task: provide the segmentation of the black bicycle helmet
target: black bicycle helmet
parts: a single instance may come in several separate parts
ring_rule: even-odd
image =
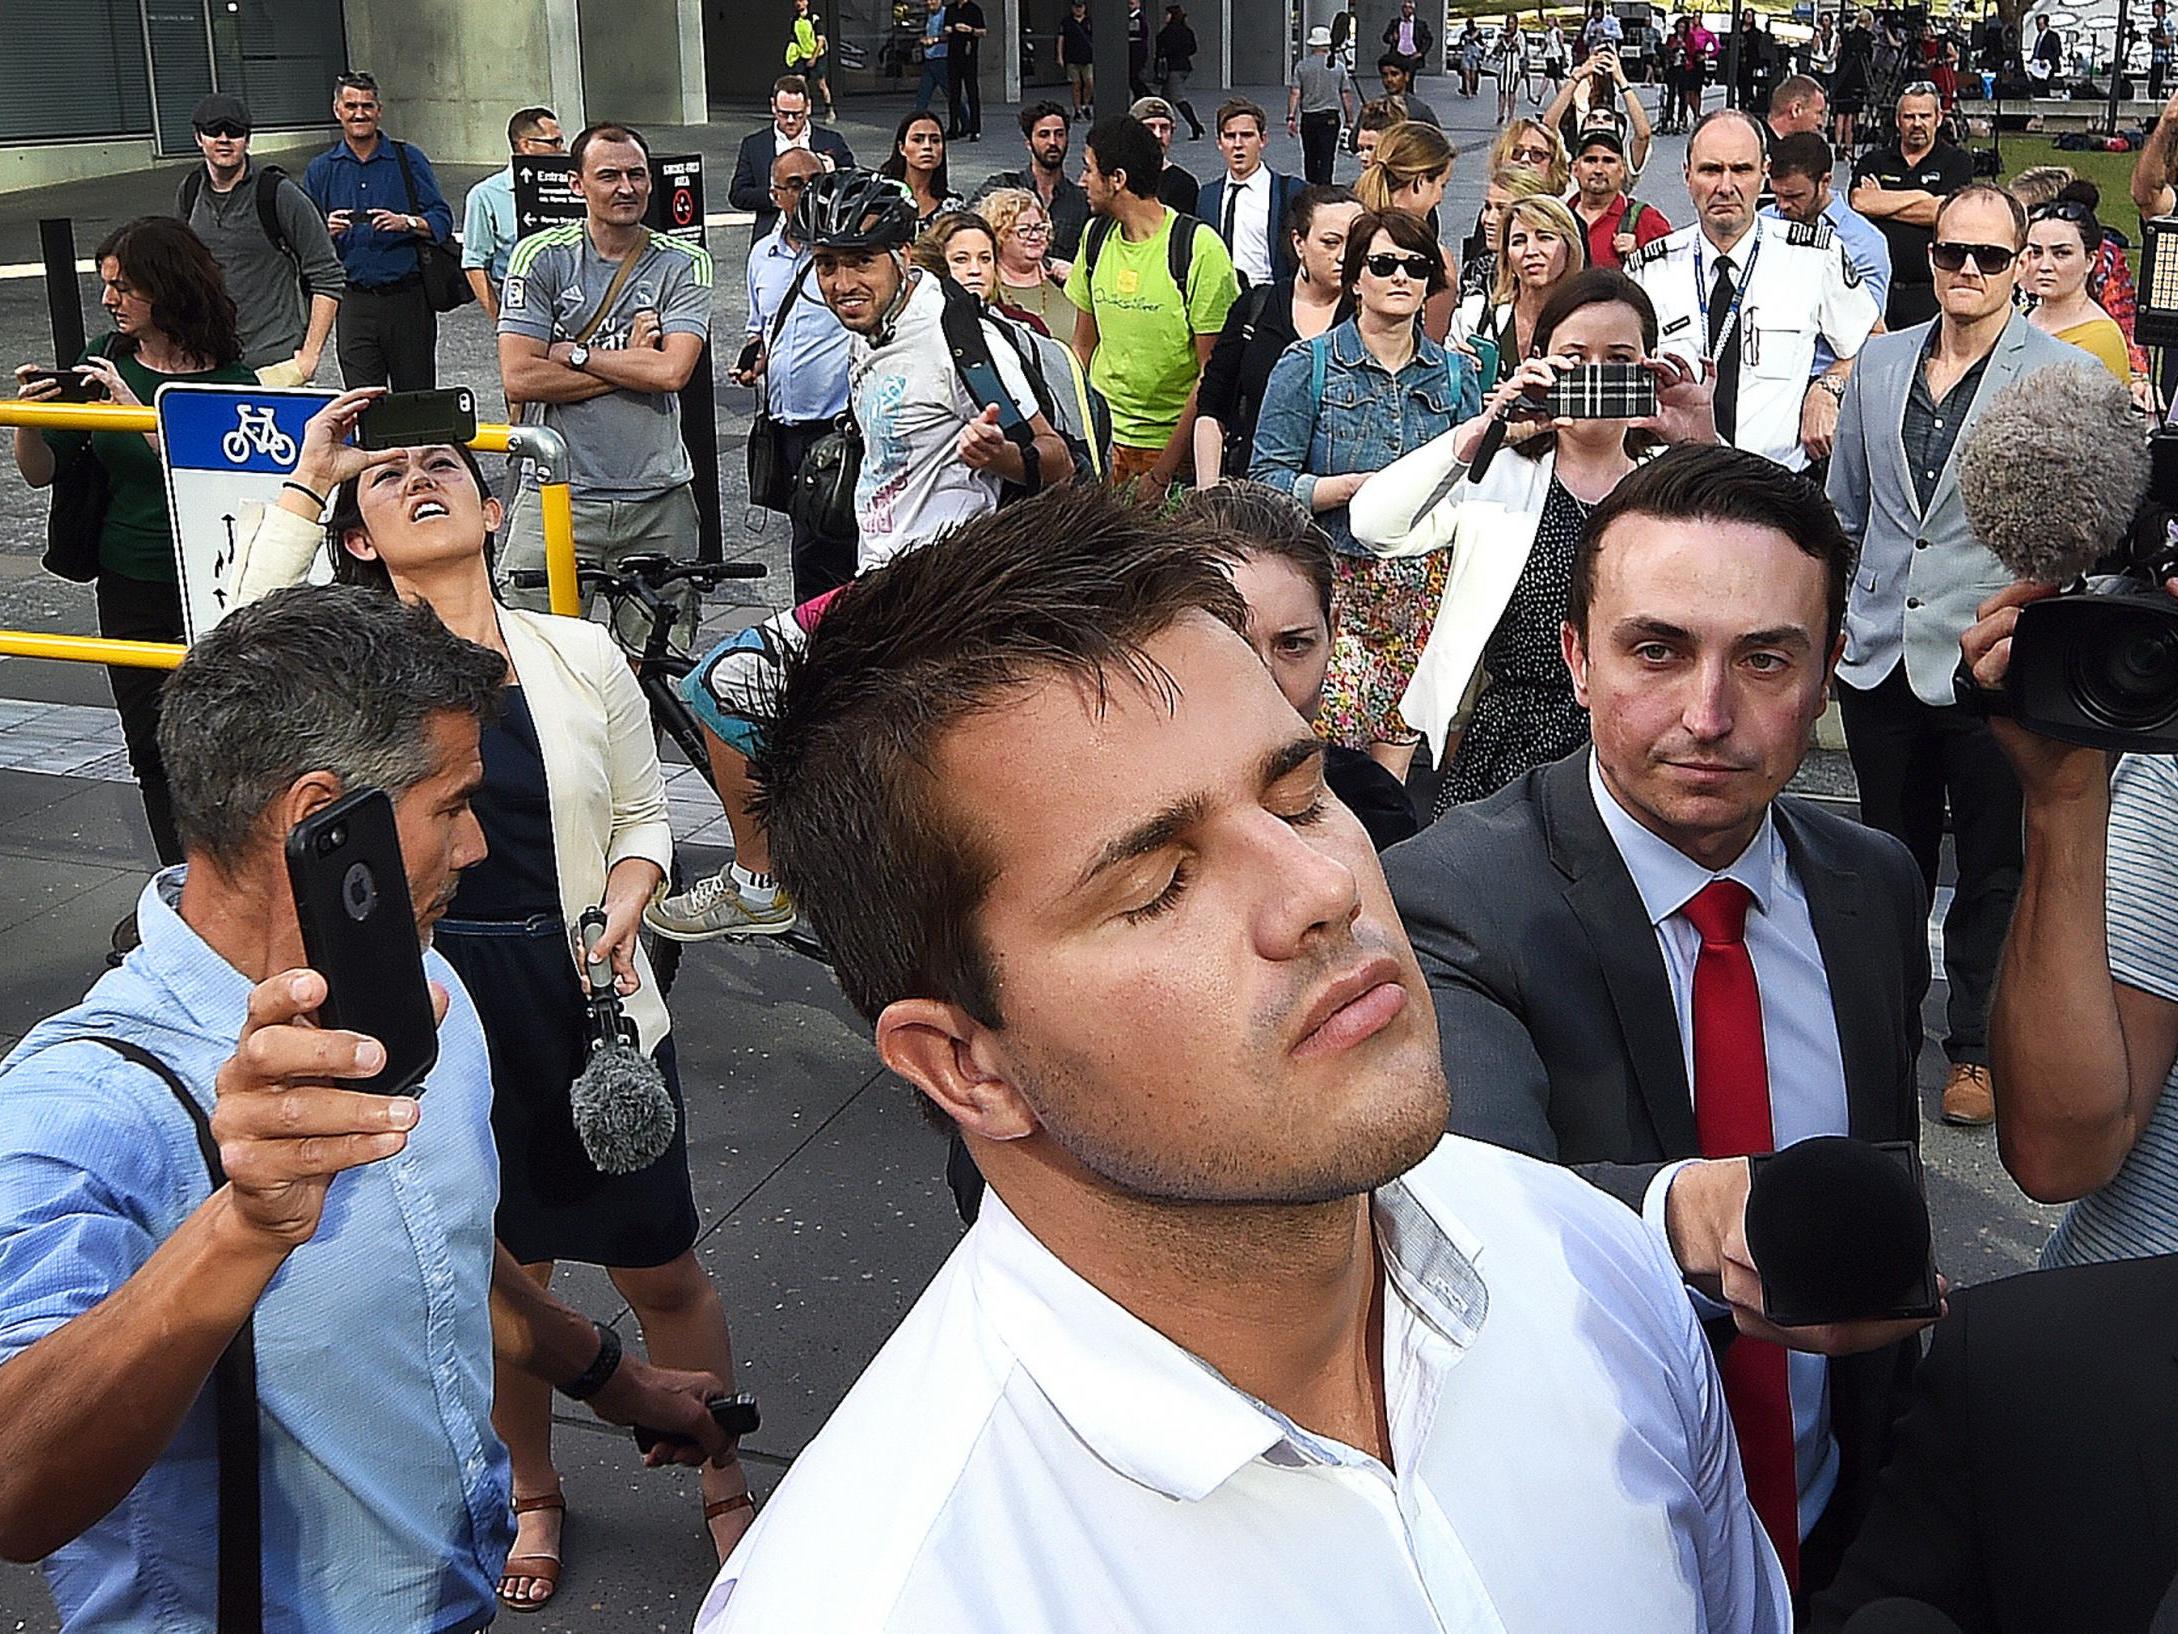
[[[796,208],[792,225],[792,236],[811,249],[860,250],[889,250],[903,248],[913,240],[917,225],[916,203],[903,185],[874,171],[846,169],[812,178]]]

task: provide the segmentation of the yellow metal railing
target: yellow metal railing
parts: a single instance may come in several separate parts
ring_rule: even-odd
[[[545,426],[480,425],[470,446],[478,452],[509,454],[531,461],[537,469],[550,604],[555,614],[578,615],[581,607],[574,546],[566,448],[557,434]],[[120,666],[173,669],[188,650],[182,645],[0,629],[0,656],[17,656]],[[142,433],[157,429],[154,408],[113,404],[66,404],[0,399],[0,427]]]

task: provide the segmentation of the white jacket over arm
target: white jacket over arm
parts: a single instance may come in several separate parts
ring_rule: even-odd
[[[608,630],[598,623],[501,607],[500,627],[537,729],[552,816],[557,890],[563,919],[572,928],[584,909],[602,904],[607,873],[624,858],[640,857],[670,871],[673,841],[648,707],[624,655]],[[271,506],[239,549],[234,576],[239,606],[304,580],[325,537],[322,525]],[[670,1018],[639,940],[634,954],[641,986],[624,1004],[648,1051],[669,1033]]]

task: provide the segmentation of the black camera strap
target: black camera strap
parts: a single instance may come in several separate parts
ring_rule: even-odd
[[[259,1405],[256,1386],[253,1323],[245,1320],[213,1368],[212,1379],[215,1393],[218,1463],[217,1529],[218,1533],[217,1634],[260,1634],[262,1627],[262,1572]],[[87,1034],[83,1041],[101,1044],[160,1078],[190,1118],[214,1191],[227,1183],[206,1112],[175,1073],[158,1056],[128,1041]]]

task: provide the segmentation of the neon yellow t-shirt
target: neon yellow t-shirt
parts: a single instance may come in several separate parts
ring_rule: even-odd
[[[1073,306],[1092,312],[1100,338],[1090,366],[1090,381],[1107,398],[1112,414],[1114,443],[1127,448],[1163,448],[1178,424],[1200,370],[1194,337],[1219,334],[1239,289],[1227,246],[1207,224],[1197,223],[1186,293],[1177,289],[1171,276],[1168,243],[1176,214],[1168,207],[1158,228],[1146,239],[1130,243],[1116,226],[1102,244],[1091,283],[1086,239],[1064,289]]]

